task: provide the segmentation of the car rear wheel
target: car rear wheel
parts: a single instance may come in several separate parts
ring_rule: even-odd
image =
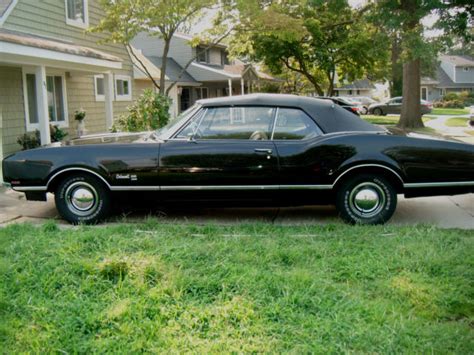
[[[373,111],[374,115],[378,115],[380,116],[384,115],[383,110],[380,108],[375,108]]]
[[[110,195],[106,186],[99,180],[93,176],[82,174],[68,176],[61,181],[55,191],[55,200],[56,206],[60,214],[64,219],[73,224],[77,224],[81,223],[88,224],[94,224],[105,218],[108,214],[110,210]]]
[[[361,114],[364,115],[368,114],[369,111],[368,108],[369,107],[363,106],[362,105]]]
[[[336,204],[340,217],[346,222],[352,224],[367,224],[372,225],[385,223],[391,218],[396,208],[397,202],[397,196],[395,188],[385,178],[373,175],[360,175],[343,182],[337,191],[336,200]]]

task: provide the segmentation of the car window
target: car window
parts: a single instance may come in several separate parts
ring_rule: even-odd
[[[402,100],[401,98],[395,98],[397,99],[393,99],[389,102],[392,104],[401,104]]]
[[[266,140],[270,139],[274,113],[276,109],[271,107],[220,107],[216,108],[208,108],[195,134],[195,139],[237,139],[260,140]]]
[[[280,108],[278,111],[273,135],[273,139],[278,140],[300,140],[312,138],[322,134],[322,132],[313,120],[304,112],[298,109],[284,108]]]
[[[202,116],[205,112],[207,110],[202,110],[202,111],[195,115],[193,117],[181,130],[178,134],[176,134],[175,138],[188,138],[192,137],[195,133],[197,129],[199,123]]]

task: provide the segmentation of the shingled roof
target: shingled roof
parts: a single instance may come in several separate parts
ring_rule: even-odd
[[[5,42],[54,51],[64,53],[86,57],[116,62],[122,62],[122,59],[104,52],[87,47],[76,45],[71,42],[51,39],[26,33],[2,29],[0,29],[0,42]]]

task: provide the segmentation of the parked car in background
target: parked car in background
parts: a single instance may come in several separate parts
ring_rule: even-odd
[[[340,97],[332,97],[320,96],[319,99],[325,99],[330,100],[334,103],[340,106],[346,110],[350,112],[359,116],[362,109],[361,103],[357,102],[352,102],[346,98]]]
[[[402,97],[395,97],[391,99],[382,103],[376,103],[369,106],[368,113],[371,114],[378,115],[397,114],[401,114],[402,101]],[[420,100],[421,106],[421,113],[426,114],[431,113],[433,107],[432,103],[425,100]]]
[[[474,128],[474,105],[472,105],[471,107],[470,105],[470,109],[469,126],[473,128]]]
[[[373,104],[377,103],[377,101],[367,96],[355,96],[354,99],[355,100],[361,103],[363,109],[361,113],[362,114],[368,114],[369,110],[369,106]]]
[[[335,204],[343,220],[350,223],[371,224],[386,223],[394,213],[397,203],[397,193],[409,197],[460,194],[474,192],[474,145],[416,134],[412,134],[393,128],[389,131],[365,121],[329,101],[291,95],[253,94],[202,100],[158,131],[145,133],[139,138],[135,135],[130,142],[44,147],[16,153],[3,160],[4,181],[17,191],[25,192],[27,200],[46,200],[47,191],[54,193],[57,210],[70,223],[96,223],[105,217],[117,203],[118,196],[148,198],[156,205],[168,202],[183,205],[218,203],[224,206],[285,206]],[[111,134],[107,141],[112,142],[115,134]]]

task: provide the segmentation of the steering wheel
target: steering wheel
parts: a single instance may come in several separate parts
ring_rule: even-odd
[[[250,140],[268,140],[268,137],[266,133],[262,131],[257,131],[253,132],[249,139]]]

